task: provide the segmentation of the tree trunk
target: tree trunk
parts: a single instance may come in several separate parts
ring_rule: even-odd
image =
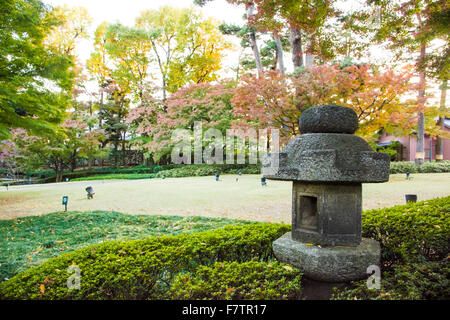
[[[420,77],[418,95],[418,114],[417,137],[417,142],[415,160],[415,165],[421,166],[424,162],[425,157],[424,146],[424,114],[425,92],[425,85],[426,77],[425,70],[420,70]],[[426,44],[422,42],[420,52],[419,61],[418,65],[421,65],[425,58],[426,48]]]
[[[122,164],[123,166],[126,165],[126,139],[125,141],[126,136],[126,132],[123,133],[122,148]]]
[[[251,48],[252,48],[255,59],[257,69],[261,72],[263,71],[258,45],[257,46],[256,34],[253,28],[251,28],[250,35],[249,33],[251,44]],[[246,10],[247,12],[247,16],[249,19],[252,15],[253,17],[254,6],[252,3],[251,5],[247,6]]]
[[[285,75],[284,63],[283,50],[280,38],[276,35],[275,34],[273,35],[277,50],[277,54],[278,62],[279,69],[282,75]]]
[[[55,168],[54,171],[55,169],[56,178],[56,182],[61,182],[63,177],[63,166],[59,163],[57,164],[55,164]]]
[[[58,166],[55,166],[54,171],[55,169],[55,176],[56,174],[55,178],[55,182],[59,182],[58,178],[59,176],[59,170]]]
[[[292,60],[294,65],[294,69],[303,66],[303,56],[301,38],[301,30],[295,28],[291,28],[290,31],[290,40],[291,46]]]
[[[166,79],[164,74],[163,73],[162,79],[163,89],[162,87],[163,91],[163,102],[165,102],[167,97],[166,88],[167,84],[166,83]]]
[[[444,80],[440,88],[441,89],[440,108],[440,115],[439,119],[441,127],[441,130],[444,131],[444,121],[445,117],[443,115],[445,114],[446,108],[446,93],[448,85],[448,83],[447,79],[445,80]],[[444,147],[444,139],[439,135],[437,136],[436,153],[436,161],[442,161],[443,159]]]
[[[72,156],[71,165],[71,172],[74,172],[77,167],[77,156],[75,151]]]

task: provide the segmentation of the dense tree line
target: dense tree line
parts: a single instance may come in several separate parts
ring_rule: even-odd
[[[449,65],[449,3],[443,0],[369,0],[356,10],[340,9],[338,1],[320,0],[309,1],[287,0],[228,0],[244,17],[244,25],[220,24],[202,16],[196,8],[184,9],[169,7],[143,11],[132,26],[104,22],[97,27],[93,36],[93,51],[85,66],[76,56],[76,48],[80,40],[88,38],[92,19],[86,9],[78,7],[50,7],[37,0],[1,0],[0,33],[0,137],[3,141],[0,162],[9,168],[54,168],[60,180],[64,169],[75,170],[78,162],[84,158],[91,166],[95,159],[107,159],[115,166],[127,165],[127,156],[132,151],[141,152],[154,163],[169,163],[171,147],[170,133],[177,128],[192,130],[195,122],[202,122],[203,129],[216,128],[225,135],[226,129],[279,129],[283,143],[298,134],[297,120],[302,111],[317,104],[333,103],[352,107],[358,115],[360,123],[359,135],[374,141],[381,130],[396,134],[408,134],[415,130],[418,138],[417,164],[423,163],[423,138],[425,131],[441,138],[445,136],[440,126],[448,113],[445,105]],[[233,79],[220,78],[224,56],[232,47],[230,40],[234,38],[240,41],[239,58]],[[375,44],[393,55],[393,59],[381,65],[365,59]],[[429,85],[440,83],[441,94],[438,105],[431,100]],[[99,90],[94,92],[87,89],[89,81],[95,81]],[[202,6],[213,0],[194,0],[195,5]],[[436,126],[435,117],[442,119]]]

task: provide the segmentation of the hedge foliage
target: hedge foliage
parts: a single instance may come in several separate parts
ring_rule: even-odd
[[[250,261],[245,263],[229,262],[217,262],[212,266],[201,266],[194,272],[178,275],[175,279],[169,292],[172,299],[182,300],[189,299],[230,300],[258,300],[262,299],[266,300],[299,299],[301,292],[301,274],[299,270],[288,265],[273,261],[268,262]]]
[[[450,299],[450,265],[448,261],[440,261],[438,262],[416,263],[400,264],[394,267],[392,271],[388,272],[383,272],[380,282],[381,286],[380,290],[368,289],[365,281],[354,282],[354,288],[335,293],[334,299],[351,300],[357,299],[362,300],[366,300],[370,299],[377,300],[446,300]]]
[[[139,173],[129,173],[125,174],[115,174],[95,175],[83,178],[78,178],[71,180],[74,181],[81,181],[102,180],[107,180],[124,179],[131,180],[144,179],[148,179],[155,178],[157,174],[151,173],[147,174],[143,173],[137,174]]]
[[[187,165],[169,170],[165,170],[158,172],[157,177],[161,177],[163,174],[167,177],[181,177],[204,176],[208,176],[217,174],[238,174],[239,170],[243,174],[261,174],[261,166],[259,165],[241,164],[243,165],[235,164],[225,164],[221,165],[215,164],[207,165],[209,164],[195,164],[193,165]]]
[[[368,289],[365,281],[354,282],[352,288],[336,293],[334,299],[446,299],[450,299],[449,281],[450,277],[450,196],[421,202],[381,209],[365,211],[363,215],[362,224],[363,236],[372,238],[381,242],[381,290]]]
[[[215,164],[210,165],[206,164],[178,165],[172,164],[166,165],[155,165],[147,167],[138,166],[129,168],[119,168],[107,167],[77,170],[73,172],[65,172],[62,177],[72,180],[92,180],[115,179],[132,179],[151,178],[156,177],[160,178],[163,174],[167,177],[180,177],[203,176],[213,175],[217,173],[222,174],[237,174],[240,170],[242,174],[260,174],[261,170],[261,165],[243,164],[225,164],[221,165]],[[26,176],[34,178],[37,183],[48,183],[55,182],[56,176],[54,170],[45,170],[47,171],[31,172],[31,171],[22,173]],[[10,185],[15,184],[12,181]]]
[[[103,175],[126,174],[155,174],[163,169],[168,170],[179,167],[181,165],[169,164],[164,166],[156,165],[151,166],[143,167],[145,166],[140,166],[125,168],[104,167],[87,169],[77,170],[73,172],[64,172],[63,177],[71,180],[73,179],[89,177],[97,175]],[[26,176],[34,178],[40,183],[45,183],[54,182],[56,177],[54,170],[47,170],[45,171],[38,171],[36,172],[30,171],[22,173]]]
[[[382,264],[387,267],[395,263],[434,261],[443,260],[450,251],[450,196],[404,205],[398,205],[393,207],[364,211],[362,217],[362,233],[363,237],[375,239],[380,242],[382,250]]]
[[[244,262],[252,260],[266,261],[272,258],[271,243],[290,229],[288,225],[260,223],[243,226],[232,226],[212,231],[201,232],[194,235],[184,234],[173,236],[154,237],[143,240],[105,242],[68,253],[49,260],[40,265],[27,270],[0,284],[0,299],[161,299],[168,298],[168,291],[175,276],[181,272],[195,271],[201,265],[211,265],[217,262],[229,261]],[[72,265],[78,266],[81,272],[81,289],[67,289],[67,281],[71,275],[67,270]]]
[[[450,172],[450,161],[443,161],[435,162],[437,161],[429,162],[425,162],[420,166],[416,166],[414,162],[401,161],[403,162],[390,162],[390,174],[399,174],[401,173],[406,174],[406,172],[415,173],[445,173]]]

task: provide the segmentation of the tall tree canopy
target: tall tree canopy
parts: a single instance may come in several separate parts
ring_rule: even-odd
[[[23,128],[37,134],[52,131],[56,124],[60,123],[64,118],[65,111],[72,87],[73,70],[69,69],[73,63],[71,58],[44,44],[46,37],[62,22],[51,8],[36,0],[0,0],[0,140],[10,137],[9,129],[14,128]]]
[[[442,0],[368,0],[367,3],[371,6],[378,6],[382,8],[379,27],[375,31],[374,40],[387,44],[389,48],[394,50],[397,54],[397,58],[408,59],[415,59],[416,72],[419,78],[419,82],[417,88],[417,103],[415,107],[411,112],[417,113],[417,137],[416,164],[420,165],[423,164],[425,156],[424,147],[425,119],[424,115],[425,111],[427,97],[425,92],[427,84],[427,75],[431,72],[439,73],[440,77],[449,71],[445,69],[446,61],[448,67],[448,34],[450,34],[449,13],[449,6],[448,1]],[[433,40],[447,38],[447,46],[444,46],[444,52],[438,55],[434,60],[435,69],[427,69],[427,52],[432,44]]]
[[[151,36],[150,42],[154,59],[156,60],[162,83],[163,100],[167,99],[167,92],[175,92],[185,84],[194,83],[200,83],[214,80],[218,78],[217,72],[221,67],[224,50],[231,46],[223,37],[212,19],[203,19],[200,14],[190,8],[175,8],[166,6],[155,10],[148,10],[141,13],[137,20],[137,27],[146,30]]]
[[[399,125],[411,128],[411,116],[405,112],[410,105],[401,101],[402,95],[407,93],[412,89],[409,82],[411,75],[408,71],[397,73],[391,70],[379,71],[376,67],[366,64],[358,65],[345,61],[339,64],[314,66],[303,71],[301,76],[282,77],[278,72],[266,72],[263,77],[258,78],[248,75],[244,77],[236,89],[235,95],[232,101],[234,105],[234,113],[238,119],[234,124],[239,127],[270,128],[280,129],[282,141],[286,142],[298,133],[298,118],[303,111],[310,107],[323,104],[335,104],[350,107],[357,113],[360,127],[358,134],[369,138],[375,136],[379,128],[383,127],[392,132],[398,129]]]

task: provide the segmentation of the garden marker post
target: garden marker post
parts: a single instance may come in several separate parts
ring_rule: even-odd
[[[273,251],[278,260],[294,265],[304,273],[305,277],[316,281],[331,282],[343,282],[363,279],[368,277],[367,270],[371,265],[380,266],[380,244],[372,239],[362,238],[361,231],[362,197],[362,183],[388,182],[390,161],[388,153],[373,152],[366,140],[352,134],[358,129],[358,119],[356,113],[350,108],[333,105],[324,105],[310,108],[303,112],[299,120],[299,127],[301,134],[290,141],[283,152],[269,154],[263,162],[263,175],[269,179],[293,181],[292,200],[292,230],[273,242]],[[274,173],[265,174],[265,167],[274,167],[273,162],[276,158],[280,159],[278,166]]]
[[[62,203],[65,207],[65,212],[67,212],[68,196],[63,196],[62,201]]]

